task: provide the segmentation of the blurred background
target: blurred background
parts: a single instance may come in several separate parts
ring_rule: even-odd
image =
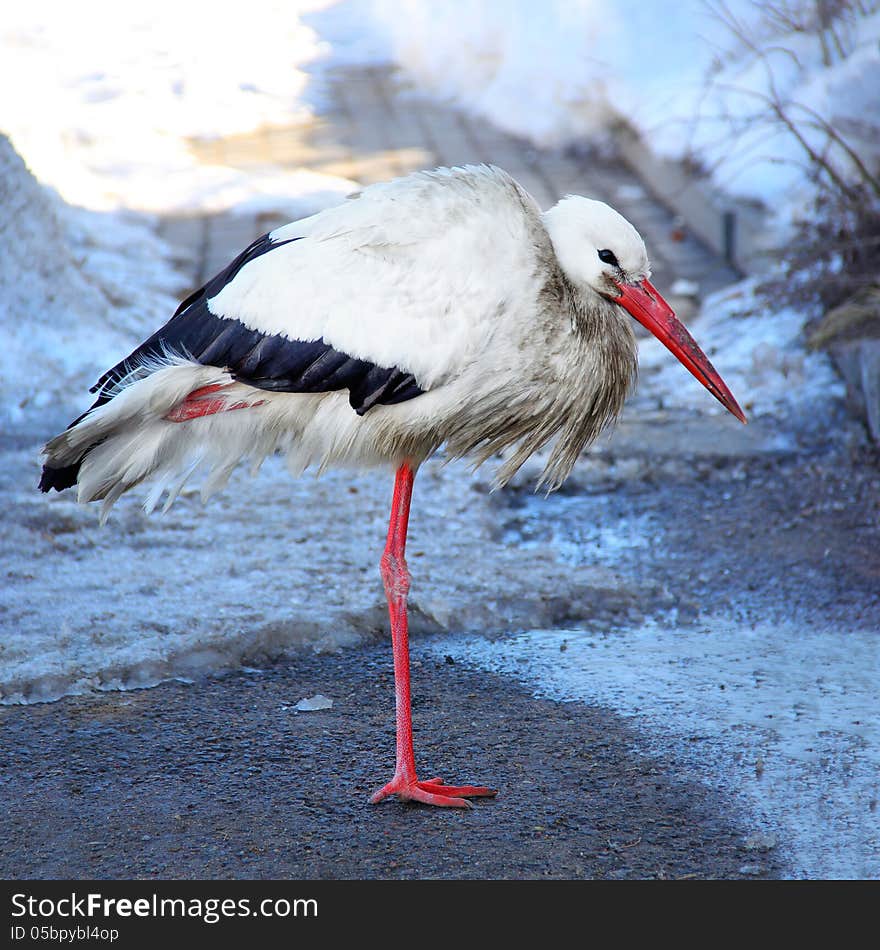
[[[160,0],[145,4],[47,1],[7,5],[0,20],[0,499],[7,514],[0,550],[0,701],[8,706],[255,667],[299,650],[335,651],[383,636],[385,614],[375,563],[390,486],[385,475],[330,474],[319,483],[293,481],[271,461],[256,480],[237,476],[208,514],[189,490],[164,518],[145,518],[136,490],[120,502],[107,529],[69,495],[38,496],[39,446],[89,405],[86,389],[259,233],[338,202],[367,184],[439,164],[490,162],[508,170],[547,208],[569,192],[603,198],[631,220],[647,240],[656,284],[683,317],[751,418],[746,428],[731,420],[653,339],[641,340],[641,380],[617,431],[580,462],[564,492],[548,500],[528,495],[539,458],[504,492],[489,494],[489,474],[428,464],[416,489],[425,495],[412,525],[414,631],[432,634],[421,649],[528,680],[546,694],[608,706],[641,722],[647,746],[680,755],[712,787],[737,788],[760,833],[756,854],[788,842],[793,876],[877,876],[880,860],[876,829],[880,599],[880,4],[875,0],[683,0],[674,4],[627,0],[286,0],[253,0],[228,15],[216,4]],[[457,565],[470,563],[466,589]]]

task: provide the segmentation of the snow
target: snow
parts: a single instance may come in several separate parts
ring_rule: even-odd
[[[491,0],[479,4],[461,2],[377,3],[375,9],[377,19],[389,32],[393,57],[420,87],[448,101],[458,102],[502,128],[527,137],[544,146],[598,133],[610,116],[602,48],[612,35],[619,13],[613,8],[604,15],[601,3],[573,3],[562,0],[541,4],[539,8],[506,0]]]
[[[644,738],[644,751],[674,762],[679,776],[709,785],[725,797],[734,796],[739,807],[758,825],[752,841],[784,840],[790,852],[793,876],[805,878],[877,878],[880,873],[880,841],[872,809],[880,764],[880,728],[876,716],[876,672],[880,665],[880,645],[874,632],[856,629],[844,631],[781,622],[738,625],[727,617],[709,617],[691,629],[654,620],[607,634],[578,630],[534,630],[501,641],[458,637],[432,641],[420,649],[476,668],[506,675],[531,685],[537,695],[611,708],[634,720],[634,733]]]
[[[768,313],[755,295],[756,280],[752,279],[733,285],[707,297],[703,302],[701,314],[691,326],[699,344],[712,360],[735,396],[741,397],[746,415],[752,418],[769,417],[786,428],[826,429],[845,397],[845,387],[824,353],[806,351],[802,338],[803,314],[788,307]],[[727,412],[719,403],[705,400],[705,393],[699,385],[683,384],[682,368],[653,336],[640,340],[639,367],[639,394],[663,405],[667,409],[689,409],[722,417]]]
[[[320,1],[253,0],[247,17],[208,11],[203,5],[162,0],[139,7],[102,0],[74,4],[51,0],[36,8],[18,4],[5,12],[0,29],[0,81],[5,89],[25,88],[27,95],[4,97],[2,125],[39,180],[53,185],[67,202],[102,210],[124,208],[166,212],[173,210],[224,210],[255,194],[296,197],[314,190],[333,191],[337,200],[353,189],[346,179],[257,168],[244,170],[198,162],[187,141],[251,132],[263,126],[308,120],[313,110],[303,96],[310,77],[304,67],[327,53],[316,33],[302,22],[302,13],[321,7]]]
[[[700,0],[686,0],[663,8],[633,0],[552,0],[538,5],[518,0],[490,0],[476,5],[465,0],[374,0],[368,25],[386,41],[389,55],[419,90],[461,106],[541,146],[607,141],[609,126],[623,117],[638,129],[655,152],[677,158],[696,157],[726,190],[778,207],[780,195],[793,204],[809,190],[802,149],[791,135],[770,123],[766,99],[774,88],[782,101],[792,103],[792,117],[807,118],[807,110],[854,131],[849,141],[862,149],[872,141],[875,156],[880,115],[880,12],[845,20],[840,29],[846,56],[836,55],[827,66],[817,35],[770,26],[761,5],[742,0],[730,0],[726,6],[754,48],[736,40],[717,13],[719,6]],[[826,138],[818,129],[803,128],[809,143],[821,153]],[[342,7],[363,14],[363,5],[348,3]],[[374,56],[382,55],[379,41],[370,48]]]
[[[53,405],[69,406],[71,411],[98,373],[122,356],[134,341],[166,318],[182,285],[171,264],[169,249],[154,237],[150,222],[141,217],[98,213],[69,207],[31,178],[6,139],[0,138],[0,196],[5,211],[0,222],[0,321],[4,334],[4,345],[0,351],[0,419],[5,425],[22,421],[27,412],[38,413]]]
[[[0,596],[4,635],[0,648],[0,703],[42,702],[101,689],[128,689],[262,663],[301,648],[326,653],[361,641],[372,627],[355,613],[358,605],[368,608],[381,597],[372,543],[382,537],[380,512],[387,486],[378,475],[361,485],[357,502],[365,521],[356,531],[346,524],[325,525],[322,519],[304,516],[310,509],[332,511],[347,495],[344,472],[317,482],[294,481],[278,459],[269,460],[258,479],[238,471],[227,492],[206,509],[195,492],[185,492],[166,516],[146,516],[141,509],[143,497],[131,492],[106,528],[99,526],[95,512],[64,494],[40,495],[34,490],[38,475],[38,446],[30,443],[23,450],[6,453],[2,491],[16,511],[6,527],[0,565],[5,580]],[[320,595],[311,595],[320,578]]]
[[[827,154],[846,177],[852,177],[852,165],[838,148],[829,149],[827,135],[813,123],[830,122],[863,157],[868,151],[878,158],[877,132],[880,127],[880,12],[856,19],[846,39],[848,55],[825,65],[820,41],[816,36],[798,32],[776,32],[761,39],[754,50],[742,50],[728,57],[703,98],[691,106],[697,119],[692,124],[690,149],[712,169],[728,191],[761,201],[785,214],[803,210],[803,203],[813,192],[804,148],[789,131],[773,120],[769,102],[777,97],[811,148],[818,154]],[[658,148],[674,155],[677,147],[673,138],[661,136]]]
[[[369,49],[375,57],[386,53],[422,91],[464,107],[501,127],[543,146],[606,138],[608,124],[623,115],[648,130],[687,113],[680,105],[684,93],[692,102],[699,93],[713,37],[718,38],[721,30],[700,0],[690,0],[665,7],[661,19],[655,6],[634,0],[552,0],[538,5],[518,0],[485,0],[477,5],[463,0],[373,0],[367,25],[377,37]],[[348,2],[336,7],[363,16],[363,4]],[[322,13],[310,18],[316,25],[328,24]]]

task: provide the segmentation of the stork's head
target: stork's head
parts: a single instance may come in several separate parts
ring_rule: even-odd
[[[595,294],[625,310],[661,341],[692,374],[740,421],[746,422],[745,415],[713,366],[670,307],[649,281],[650,267],[644,242],[634,227],[616,211],[602,202],[578,196],[569,196],[545,213],[543,218],[558,261],[567,278],[582,292]]]

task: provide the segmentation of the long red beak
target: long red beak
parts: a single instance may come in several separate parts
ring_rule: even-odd
[[[621,295],[614,299],[659,340],[733,415],[743,423],[747,421],[742,410],[724,382],[683,324],[679,321],[672,309],[647,279],[638,284],[617,284]]]

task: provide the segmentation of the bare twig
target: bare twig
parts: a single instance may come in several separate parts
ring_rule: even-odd
[[[725,26],[737,52],[719,55],[719,61],[728,61],[727,76],[732,76],[735,63],[750,71],[758,64],[764,75],[763,89],[738,84],[734,78],[722,83],[717,74],[707,79],[707,103],[710,91],[722,94],[712,116],[701,110],[703,139],[707,122],[715,122],[733,138],[749,132],[747,153],[739,146],[739,171],[762,159],[798,165],[816,185],[815,198],[784,249],[779,250],[779,269],[761,286],[764,295],[818,312],[841,303],[865,287],[876,286],[880,278],[880,161],[864,154],[842,128],[811,105],[780,89],[781,66],[802,68],[793,50],[786,48],[785,37],[797,35],[812,38],[826,68],[844,60],[852,53],[860,20],[880,10],[880,0],[754,0],[752,23],[747,21],[740,8],[734,13],[726,0],[707,0],[708,11]],[[758,154],[767,140],[754,130],[765,129],[769,137],[781,132],[796,144],[803,160]],[[723,97],[732,95],[740,97],[733,115]],[[742,109],[743,100],[755,102],[755,109]]]

